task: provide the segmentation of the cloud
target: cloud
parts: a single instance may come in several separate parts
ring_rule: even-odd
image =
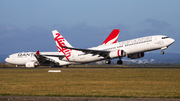
[[[76,25],[67,26],[61,25],[54,25],[52,29],[54,30],[55,29],[59,31],[62,35],[71,45],[75,47],[79,47],[83,48],[84,47],[88,47],[92,45],[97,42],[98,44],[98,39],[102,37],[98,37],[104,32],[102,31],[98,28],[91,26],[90,26],[85,23],[80,23]],[[97,40],[93,39],[96,38],[97,38]]]
[[[118,24],[113,26],[103,27],[96,27],[88,25],[85,23],[80,23],[76,25],[67,26],[59,25],[58,24],[54,25],[52,29],[55,29],[59,31],[69,42],[72,46],[82,48],[87,48],[96,46],[102,44],[105,39],[106,39],[113,29],[118,28],[122,29],[121,30],[120,33],[120,40],[129,39],[128,37],[127,37],[129,33],[129,29],[128,26],[122,24]]]
[[[43,28],[37,27],[31,27],[25,30],[23,30],[17,27],[9,25],[1,25],[0,28],[0,48],[1,54],[7,54],[17,52],[28,51],[47,50],[52,50],[52,48],[50,44],[51,43],[53,42],[54,45],[54,43],[52,40],[52,42],[49,40],[53,39],[52,34],[48,34],[52,32],[51,31]],[[50,46],[49,48],[46,46]]]
[[[102,27],[96,27],[88,25],[85,23],[78,23],[80,24],[68,26],[60,25],[57,24],[51,27],[52,28],[47,28],[32,26],[24,30],[14,26],[10,25],[0,25],[0,48],[1,54],[9,54],[17,52],[37,51],[37,50],[44,51],[57,51],[57,48],[54,41],[51,30],[58,30],[72,46],[80,48],[87,48],[96,46],[101,45],[114,28],[120,28],[121,30],[120,34],[120,38],[123,39],[127,38],[128,31],[129,31],[128,27],[121,24],[115,25],[116,26]]]
[[[20,28],[18,27],[14,27],[16,26],[10,25],[0,24],[0,38],[2,38],[9,35],[14,35],[22,32]],[[16,33],[15,34],[15,32],[16,32]]]
[[[51,28],[47,28],[32,26],[24,30],[14,26],[10,25],[4,25],[0,24],[0,50],[1,54],[11,54],[17,52],[27,52],[32,51],[34,52],[38,50],[43,51],[57,51],[57,48],[52,35],[52,30],[58,30],[69,43],[73,46],[79,48],[85,48],[94,47],[102,44],[103,42],[111,32],[112,30],[116,28],[120,28],[120,35],[118,41],[122,41],[140,37],[151,35],[160,34],[165,35],[164,33],[165,31],[169,33],[171,32],[171,30],[167,31],[167,29],[149,28],[138,31],[131,31],[133,33],[130,33],[130,29],[132,29],[128,26],[120,23],[118,24],[113,26],[103,27],[96,27],[88,25],[85,23],[78,23],[80,24],[67,26],[55,24]],[[153,21],[151,21],[151,22],[155,23]],[[164,24],[167,26],[169,25]],[[160,22],[158,21],[157,21],[156,22]]]
[[[159,29],[163,29],[170,26],[170,24],[165,21],[160,21],[153,19],[147,19],[146,18],[145,23],[151,23],[151,26],[154,28]]]
[[[161,33],[160,30],[148,28],[149,29],[145,29],[141,31],[135,31],[136,34],[141,37],[146,36],[157,35]]]
[[[146,19],[143,24],[138,26],[142,26],[143,29],[138,31],[135,31],[136,35],[141,36],[158,35],[169,35],[169,33],[174,33],[174,32],[171,27],[170,24],[165,21],[160,21],[153,19]],[[150,27],[149,25],[150,23]]]

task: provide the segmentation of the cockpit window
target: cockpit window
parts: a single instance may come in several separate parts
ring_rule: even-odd
[[[162,39],[165,39],[170,37],[162,37]]]

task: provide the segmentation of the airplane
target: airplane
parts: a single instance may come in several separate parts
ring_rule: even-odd
[[[121,65],[124,62],[120,59],[125,56],[131,59],[135,59],[139,58],[144,57],[144,52],[147,52],[155,50],[161,49],[161,54],[165,54],[163,50],[167,49],[169,46],[175,42],[175,40],[164,35],[158,35],[148,36],[130,40],[120,42],[112,44],[107,44],[105,45],[103,44],[99,46],[86,49],[75,48],[71,46],[68,42],[57,30],[53,30],[52,32],[58,49],[59,51],[65,57],[61,57],[60,60],[78,63],[82,63],[80,64],[86,63],[97,62],[95,61],[105,60],[106,65],[107,64],[111,64],[111,59],[118,58],[117,64]]]
[[[42,66],[52,66],[50,67],[59,66],[66,66],[74,64],[81,64],[79,63],[67,61],[63,61],[59,58],[65,57],[66,56],[58,52],[41,52],[41,55],[39,51],[36,52],[25,52],[15,53],[8,56],[5,60],[7,63],[13,64],[17,66],[22,66],[20,65],[27,67],[27,68],[36,67],[41,65]],[[105,45],[112,44],[116,43],[119,35],[120,29],[114,29],[106,39],[101,45]]]

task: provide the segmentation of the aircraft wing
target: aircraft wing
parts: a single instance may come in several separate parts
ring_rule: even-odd
[[[58,57],[62,58],[63,57],[67,57],[64,55],[41,55],[43,56],[47,56],[54,57]]]
[[[62,47],[65,48],[75,50],[84,52],[86,54],[90,54],[97,55],[105,57],[108,57],[108,53],[109,55],[110,51],[99,50],[85,49],[76,48],[68,47]]]
[[[57,64],[57,62],[51,58],[50,57],[57,57],[61,58],[65,57],[65,55],[43,55],[38,52],[40,51],[37,51],[35,55],[34,53],[34,55],[40,64],[43,63],[52,63],[50,62]],[[48,57],[46,56],[50,56]]]

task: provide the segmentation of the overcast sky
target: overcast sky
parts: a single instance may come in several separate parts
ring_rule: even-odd
[[[101,44],[114,28],[120,28],[120,35],[118,41],[122,41],[130,39],[135,38],[151,35],[166,35],[175,39],[175,43],[171,46],[164,52],[171,53],[180,53],[179,41],[180,35],[180,0],[0,0],[0,50],[1,54],[11,54],[17,52],[24,52],[34,51],[34,52],[38,50],[43,51],[57,51],[57,50],[51,31],[55,29],[59,31],[69,42],[73,46],[79,48],[84,48],[93,47]],[[154,51],[160,53],[160,49],[159,51]]]

